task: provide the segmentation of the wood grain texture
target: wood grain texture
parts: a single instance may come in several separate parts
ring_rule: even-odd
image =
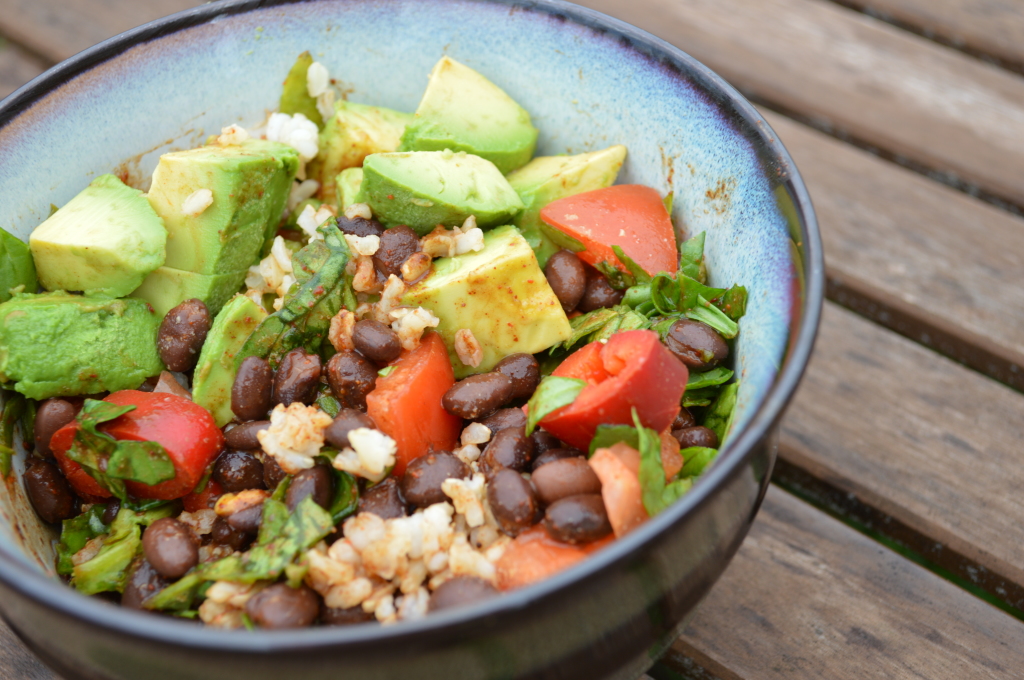
[[[927,36],[934,36],[954,46],[1006,61],[1019,68],[1024,66],[1024,7],[1016,0],[836,0],[840,3],[911,28]]]
[[[829,303],[826,307],[816,349],[803,382],[783,422],[780,456],[788,463],[892,517],[910,529],[1013,584],[1024,584],[1024,494],[1024,467],[1020,463],[1024,424],[1024,396]]]
[[[0,99],[5,97],[22,85],[41,73],[47,67],[43,61],[28,54],[21,49],[0,38]]]
[[[830,283],[830,296],[866,316],[1024,392],[1024,220],[1011,214],[764,109],[766,118],[792,155],[810,191],[822,232]]]
[[[23,644],[5,624],[0,619],[0,680],[60,680],[60,678],[38,660]]]
[[[668,40],[710,66],[744,92],[772,106],[794,112],[919,165],[949,174],[952,181],[966,181],[993,195],[1024,206],[1024,80],[1018,76],[856,12],[822,0],[650,0],[640,3],[621,3],[616,0],[583,0],[583,4],[619,17]]]
[[[748,538],[664,663],[675,667],[674,655],[685,657],[697,648],[742,679],[802,679],[859,680],[878,678],[1013,678],[1024,665],[1024,624],[977,599],[780,490],[772,486]]]
[[[97,43],[121,32],[169,14],[203,4],[201,0],[0,0],[0,32],[42,57],[53,62],[59,62]]]

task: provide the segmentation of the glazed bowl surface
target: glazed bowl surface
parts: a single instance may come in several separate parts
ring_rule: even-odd
[[[414,111],[433,63],[444,53],[485,74],[529,110],[540,133],[537,155],[576,153],[624,143],[629,153],[618,182],[649,185],[674,196],[673,218],[681,237],[706,231],[709,278],[713,285],[743,283],[751,294],[733,357],[741,384],[733,430],[718,459],[684,498],[637,530],[566,572],[493,600],[389,627],[370,625],[273,632],[219,631],[164,617],[136,613],[71,591],[52,576],[52,531],[35,520],[16,475],[0,494],[0,613],[41,658],[67,678],[319,679],[324,678],[626,678],[638,676],[663,652],[731,559],[754,519],[774,463],[776,426],[804,370],[814,341],[823,293],[821,244],[809,198],[791,159],[763,118],[734,89],[679,49],[605,15],[555,0],[234,0],[206,5],[127,32],[58,65],[0,103],[0,226],[23,239],[48,215],[50,204],[62,205],[97,175],[111,171],[143,189],[161,153],[196,146],[228,124],[257,127],[276,106],[282,79],[298,53],[308,50],[328,68],[349,101]]]

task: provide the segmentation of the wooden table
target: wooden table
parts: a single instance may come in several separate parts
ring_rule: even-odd
[[[828,295],[816,355],[785,421],[775,478],[752,532],[681,638],[651,674],[658,678],[1024,678],[1024,241],[1024,3],[1014,0],[591,0],[585,4],[629,21],[679,46],[720,73],[759,105],[796,160],[815,202],[826,248]],[[0,0],[0,97],[47,67],[127,27],[197,4],[191,0]],[[0,646],[0,679],[54,677],[3,628]]]

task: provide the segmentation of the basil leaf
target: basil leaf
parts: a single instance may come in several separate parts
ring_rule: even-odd
[[[113,420],[137,408],[132,405],[117,405],[102,400],[86,399],[80,412],[76,417],[82,428],[92,434],[106,436],[98,432],[96,428],[99,424]]]
[[[116,444],[115,450],[108,459],[106,473],[111,477],[119,479],[139,482],[151,486],[176,477],[175,466],[163,446],[156,442],[148,441],[121,441]]]
[[[701,232],[685,242],[680,249],[680,258],[679,273],[704,284],[707,280],[704,253],[706,232]]]
[[[702,388],[704,389],[694,390],[687,389],[684,394],[681,405],[685,408],[709,406],[717,396],[719,391],[717,387]]]
[[[664,342],[664,340],[666,335],[673,324],[681,318],[678,314],[672,316],[664,317],[660,317],[651,320],[651,330],[656,331]]]
[[[322,392],[316,401],[316,406],[333,418],[337,416],[341,409],[341,405],[338,399],[328,393]]]
[[[726,339],[735,338],[738,333],[738,324],[727,316],[720,309],[709,303],[703,296],[697,295],[698,305],[686,311],[687,318],[705,323],[713,328]]]
[[[687,391],[700,389],[723,384],[729,381],[735,373],[731,370],[720,366],[710,370],[700,373],[690,372],[686,387]]]
[[[681,477],[693,477],[701,474],[710,462],[717,456],[718,450],[713,448],[701,447],[690,447],[681,451],[685,461],[684,466],[680,473]]]
[[[586,246],[582,242],[554,227],[543,222],[540,222],[540,230],[552,243],[560,248],[576,253],[586,250]]]
[[[618,328],[618,332],[622,332],[632,330],[645,329],[650,326],[649,320],[641,314],[631,310],[627,310],[622,314],[620,323]]]
[[[260,525],[256,545],[265,545],[270,542],[280,534],[289,515],[287,506],[284,502],[271,498],[267,498],[263,504]]]
[[[625,254],[622,248],[618,245],[613,245],[612,249],[618,259],[627,269],[635,281],[629,285],[636,285],[649,283],[652,277],[630,257]]]
[[[623,290],[636,284],[634,277],[629,272],[623,272],[611,262],[607,261],[602,261],[593,266],[604,275],[611,287],[617,290]]]
[[[615,444],[621,442],[635,449],[639,449],[639,440],[637,431],[635,427],[627,425],[614,425],[602,424],[597,427],[593,438],[590,443],[589,447],[588,456],[592,456],[598,448],[609,448]]]
[[[100,504],[95,504],[87,511],[71,519],[62,521],[60,538],[57,548],[57,573],[64,576],[70,575],[73,571],[72,556],[83,548],[89,540],[108,532],[109,527],[101,521],[102,516],[107,506]]]
[[[724,444],[725,440],[731,429],[732,421],[737,399],[739,383],[735,382],[724,387],[706,415],[704,426],[714,431],[718,438],[720,449]]]
[[[148,610],[155,610],[177,612],[188,610],[195,598],[200,587],[206,579],[196,571],[187,574],[174,583],[148,598],[143,603],[144,608]]]
[[[627,289],[623,299],[622,304],[631,308],[635,308],[651,300],[651,283],[645,283],[643,284],[638,284]]]
[[[161,507],[142,513],[138,513],[126,508],[122,508],[110,527],[110,531],[98,553],[89,560],[73,567],[71,585],[84,594],[114,591],[123,592],[130,564],[141,551],[141,526],[148,525],[160,518],[173,516],[178,508],[172,503],[162,502]]]
[[[571,404],[579,394],[587,385],[586,381],[572,378],[553,376],[546,376],[540,383],[528,403],[528,415],[525,433],[528,437],[544,417],[560,408]]]
[[[329,509],[333,524],[337,525],[343,520],[355,513],[358,507],[359,495],[358,485],[354,477],[346,472],[334,469],[335,481],[335,491],[333,500]]]
[[[733,285],[719,299],[714,301],[717,306],[733,321],[738,321],[745,313],[746,304],[748,296],[746,288],[739,285]]]
[[[83,470],[103,488],[123,501],[127,499],[127,490],[123,480],[112,477],[105,472],[106,462],[116,450],[116,442],[110,437],[90,432],[84,426],[76,432],[71,446],[66,454],[69,459],[80,464]]]
[[[664,273],[660,273],[651,281],[651,301],[654,307],[662,314],[672,314],[680,311],[680,300],[681,302],[679,283],[670,275]]]
[[[686,312],[700,305],[700,299],[710,300],[718,297],[726,293],[725,289],[715,288],[709,287],[694,279],[681,273],[678,278],[680,293],[680,304],[679,311]]]
[[[608,322],[617,317],[618,313],[614,309],[606,308],[601,308],[587,313],[570,320],[573,335],[560,346],[561,349],[569,349],[590,334],[600,329]],[[550,351],[554,353],[560,347],[557,346]]]
[[[614,333],[618,332],[623,318],[617,314],[605,324],[589,338],[589,342],[603,341],[607,341]]]

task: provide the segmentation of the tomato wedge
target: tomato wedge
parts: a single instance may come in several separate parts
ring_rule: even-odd
[[[103,400],[118,405],[134,405],[135,409],[111,421],[99,425],[98,430],[119,440],[152,441],[161,443],[175,466],[175,478],[150,486],[137,482],[125,482],[129,493],[137,498],[167,500],[181,498],[193,490],[209,465],[224,448],[224,438],[209,412],[188,399],[168,393],[150,393],[133,390],[124,390],[111,394]],[[78,421],[73,421],[55,433],[51,439],[51,447],[62,470],[75,491],[84,497],[107,498],[112,496],[82,470],[80,465],[65,456],[79,427]]]
[[[633,424],[631,409],[635,408],[644,426],[660,432],[668,428],[679,411],[679,406],[688,378],[688,370],[660,341],[657,333],[647,330],[634,330],[615,334],[606,343],[596,342],[588,344],[570,356],[554,371],[553,375],[587,380],[588,384],[571,404],[547,415],[540,423],[543,428],[563,441],[582,450],[587,450],[598,424]]]
[[[431,332],[424,335],[419,347],[402,355],[393,364],[394,370],[386,376],[377,378],[375,389],[367,396],[367,412],[379,429],[396,441],[398,450],[393,475],[400,479],[409,461],[433,451],[453,450],[461,432],[461,419],[451,415],[441,405],[442,396],[455,384],[454,374],[444,341],[438,333]]]
[[[675,272],[678,266],[678,257],[675,232],[669,215],[657,190],[641,185],[616,185],[567,197],[551,202],[541,210],[540,217],[546,223],[582,243],[586,249],[576,253],[581,260],[595,266],[603,261],[609,262],[624,272],[628,271],[615,255],[612,246],[619,245],[625,254],[652,276],[660,272]]]
[[[582,546],[570,545],[553,539],[540,524],[519,535],[506,549],[496,564],[496,584],[499,590],[505,591],[525,586],[544,579],[575,564],[614,540],[612,535]]]

